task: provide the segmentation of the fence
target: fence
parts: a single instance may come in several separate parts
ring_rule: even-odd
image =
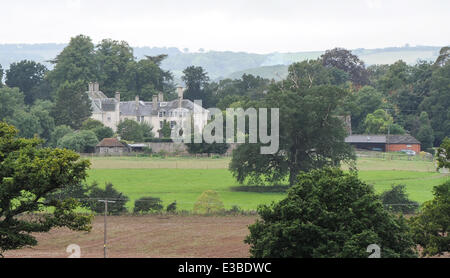
[[[367,151],[357,150],[356,154],[358,158],[362,158],[366,157],[371,158],[377,158],[385,160],[394,160],[415,161],[421,161],[434,162],[436,158],[432,155],[428,153],[422,152],[415,155],[408,155],[403,153],[397,152],[385,152]]]

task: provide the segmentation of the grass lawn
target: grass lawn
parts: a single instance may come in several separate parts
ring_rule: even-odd
[[[227,168],[230,158],[224,158],[215,159],[209,158],[163,158],[112,157],[107,158],[91,158],[92,168],[89,172],[88,183],[96,181],[102,186],[107,182],[113,183],[115,187],[129,197],[131,201],[126,205],[131,209],[136,199],[147,196],[158,197],[162,199],[165,205],[177,200],[178,210],[191,210],[197,198],[204,190],[214,190],[218,192],[226,208],[231,208],[234,204],[245,210],[255,210],[259,204],[267,204],[281,199],[286,195],[282,193],[266,193],[232,192],[229,187],[238,185]],[[433,163],[424,161],[413,161],[385,160],[377,158],[360,158],[357,162],[360,178],[370,184],[374,185],[376,192],[380,193],[390,188],[392,184],[405,184],[410,198],[421,203],[432,198],[432,187],[441,183],[449,177],[435,172]]]

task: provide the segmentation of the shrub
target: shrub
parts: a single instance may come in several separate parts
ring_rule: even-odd
[[[114,188],[112,183],[106,183],[105,189],[99,188],[97,183],[95,182],[90,186],[88,195],[90,199],[86,205],[93,211],[97,213],[104,213],[105,204],[97,200],[104,199],[113,201],[116,203],[108,203],[108,213],[113,215],[117,215],[122,213],[127,212],[125,205],[128,201],[128,197]]]
[[[406,186],[402,184],[398,185],[392,185],[391,189],[382,193],[380,197],[385,208],[393,212],[399,213],[400,212],[405,214],[409,214],[413,213],[418,209],[419,205],[418,203],[409,199],[405,191]]]
[[[194,213],[201,214],[206,214],[219,213],[224,211],[224,206],[217,192],[212,190],[209,190],[202,193],[194,205]]]
[[[353,257],[366,258],[370,255],[366,251],[369,245],[376,244],[382,247],[381,257],[415,257],[414,244],[405,220],[402,216],[398,217],[386,211],[372,187],[359,180],[356,174],[352,173],[348,174],[339,169],[313,170],[307,173],[301,174],[296,178],[296,184],[288,192],[288,196],[279,202],[261,206],[257,209],[260,217],[255,224],[249,226],[250,235],[245,239],[245,243],[250,244],[250,253],[252,257],[265,258],[298,258]]]
[[[174,202],[173,202],[167,206],[166,210],[167,212],[171,212],[171,213],[175,212],[177,208],[177,204],[175,200]]]
[[[136,213],[140,213],[157,212],[161,211],[163,208],[162,201],[160,198],[154,197],[143,197],[137,200],[136,200],[134,204],[134,208],[133,212]]]

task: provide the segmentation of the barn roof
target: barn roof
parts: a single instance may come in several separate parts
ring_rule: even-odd
[[[346,138],[345,141],[347,143],[381,143],[386,144],[384,143],[395,144],[420,144],[420,143],[417,139],[412,136],[408,134],[402,135],[376,135],[364,134],[360,135],[354,134],[356,135],[351,135]]]
[[[126,147],[121,143],[120,143],[118,139],[114,138],[104,138],[101,142],[96,145],[96,147]]]

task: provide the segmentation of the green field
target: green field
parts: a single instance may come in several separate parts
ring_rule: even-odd
[[[131,209],[136,199],[146,196],[158,197],[162,199],[165,205],[175,201],[179,210],[192,210],[194,204],[199,195],[206,190],[214,190],[218,192],[226,208],[231,208],[234,204],[245,210],[255,210],[259,204],[265,204],[282,199],[286,195],[282,193],[267,193],[233,192],[230,187],[239,185],[226,168],[229,162],[229,158],[214,159],[210,158],[152,158],[120,157],[115,158],[91,158],[92,168],[89,172],[88,182],[97,181],[101,186],[110,181],[120,191],[129,197],[130,201],[127,205]],[[373,186],[378,194],[388,189],[393,184],[405,184],[410,198],[421,203],[432,198],[432,187],[441,183],[449,177],[433,171],[434,167],[433,162],[419,161],[384,160],[377,158],[362,158],[357,161],[360,178]]]

